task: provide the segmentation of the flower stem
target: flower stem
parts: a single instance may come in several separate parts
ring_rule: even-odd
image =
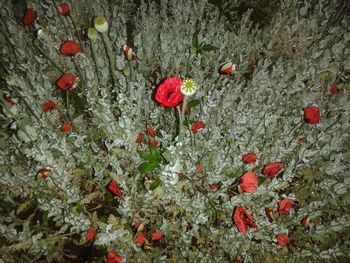
[[[177,109],[179,113],[179,131],[178,143],[181,144],[183,139],[184,127],[183,123],[185,112],[185,107],[187,103],[188,96],[184,96],[184,99],[182,105],[181,112],[180,110],[180,106],[177,106]]]

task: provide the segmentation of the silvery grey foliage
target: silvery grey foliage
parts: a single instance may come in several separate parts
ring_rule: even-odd
[[[338,1],[305,2],[285,0],[279,2],[270,22],[265,26],[254,25],[251,20],[252,10],[248,10],[240,17],[235,13],[234,31],[227,30],[227,19],[211,1],[142,1],[138,7],[134,2],[100,0],[96,1],[68,1],[75,13],[69,17],[60,16],[54,1],[31,1],[30,6],[40,13],[33,27],[21,25],[21,16],[13,3],[1,3],[1,50],[2,78],[0,94],[1,106],[1,196],[4,204],[11,208],[6,216],[0,217],[0,232],[10,252],[25,249],[33,255],[42,254],[49,256],[55,240],[78,233],[82,235],[79,245],[85,245],[84,234],[89,227],[95,227],[98,233],[94,244],[105,249],[115,249],[127,261],[144,262],[155,261],[224,262],[238,258],[245,262],[269,262],[274,256],[278,262],[333,260],[345,257],[350,244],[341,239],[349,229],[349,101],[350,40],[349,17],[342,14]],[[168,111],[158,105],[152,98],[157,85],[165,78],[173,76],[196,79],[198,90],[189,100],[199,100],[200,104],[190,110],[181,143],[178,134],[179,118],[175,109]],[[136,151],[148,149],[148,143],[135,144],[138,133],[145,132],[145,127],[154,127],[163,162],[149,175],[141,175],[137,167],[143,162]],[[135,232],[130,225],[140,220],[151,231],[161,231],[166,235],[161,246],[149,240],[142,249],[133,242]],[[58,228],[58,235],[46,232],[37,224],[24,224],[18,216],[32,205]],[[251,212],[258,227],[245,234],[238,232],[232,220],[232,213],[239,204]],[[252,169],[261,179],[258,189],[252,193],[239,193],[237,187],[239,176]],[[68,95],[57,88],[55,82],[64,72],[71,72],[79,76],[81,83]],[[111,31],[97,35],[94,41],[84,36],[96,15],[105,15]],[[115,197],[106,219],[95,211],[105,206],[109,195],[106,185],[112,180],[117,181],[124,195],[120,198]],[[264,208],[277,210],[279,200],[290,197],[297,204],[288,215],[267,219]],[[83,51],[72,58],[62,56],[59,51],[60,44],[67,39],[74,39],[81,44]],[[264,165],[280,161],[284,166],[283,174],[271,180],[262,180],[261,171]],[[302,108],[315,104],[321,111],[321,122],[316,125],[306,124]],[[277,243],[276,234],[288,234],[297,248],[282,249]],[[198,36],[198,42],[213,45],[217,50],[200,53],[193,49],[192,38]],[[237,70],[229,76],[219,74],[219,67],[228,62],[235,63]],[[242,154],[254,151],[259,158],[256,164],[242,164]],[[132,44],[137,58],[131,61],[125,59],[122,47],[126,44]],[[40,105],[50,100],[57,102],[57,109],[44,113]],[[192,133],[190,123],[202,120],[206,127],[196,134]],[[60,131],[61,122],[72,121],[73,131],[66,134]],[[45,167],[52,172],[47,179],[38,178],[38,172]],[[306,216],[310,219],[309,230],[302,229],[299,222]],[[328,89],[334,83],[338,84],[339,93],[331,94]],[[203,166],[203,174],[195,169],[198,162]],[[321,243],[325,234],[331,239],[330,243]],[[16,104],[10,105],[5,96],[11,96]],[[159,186],[151,190],[152,183],[160,181]],[[180,172],[185,174],[185,180],[177,179]],[[23,225],[22,230],[16,230],[15,225]],[[218,184],[218,189],[211,189],[212,184]],[[126,28],[133,22],[133,31]]]

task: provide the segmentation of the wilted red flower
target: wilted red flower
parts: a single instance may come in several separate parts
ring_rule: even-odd
[[[305,216],[300,222],[301,226],[303,227],[307,227],[309,223],[309,219],[308,216]]]
[[[290,240],[287,234],[280,234],[276,236],[276,238],[278,242],[278,243],[281,247],[285,247],[288,246],[288,245],[290,241]]]
[[[144,135],[144,133],[140,132],[137,137],[136,141],[134,142],[138,144],[142,142]]]
[[[122,257],[117,253],[113,251],[108,251],[107,255],[107,259],[105,263],[122,263]]]
[[[12,97],[10,96],[6,96],[4,97],[7,102],[11,105],[15,105],[16,104]]]
[[[155,99],[160,105],[164,107],[168,107],[172,108],[175,107],[181,103],[183,99],[183,96],[180,89],[182,83],[182,79],[177,77],[171,77],[173,78],[168,78],[163,81],[158,87],[156,91]]]
[[[38,175],[40,178],[45,179],[48,177],[51,172],[49,169],[43,168],[39,170]]]
[[[331,85],[329,90],[331,94],[335,94],[339,92],[338,91],[337,84],[333,84]]]
[[[242,157],[242,161],[247,164],[251,164],[256,162],[257,158],[257,157],[256,153],[246,153],[248,154],[244,154]]]
[[[85,239],[88,241],[89,241],[93,240],[96,236],[96,231],[97,233],[96,229],[92,228],[89,228],[86,233],[85,235]]]
[[[182,172],[181,172],[177,174],[179,175],[178,176],[179,180],[183,180],[185,178],[185,174]]]
[[[122,192],[121,189],[117,183],[113,180],[112,179],[108,185],[108,189],[116,196],[120,197],[122,196]]]
[[[70,91],[74,89],[79,80],[79,78],[73,74],[71,73],[67,73],[65,74],[64,74],[58,79],[56,83],[57,87],[61,89],[66,91]]]
[[[69,4],[64,2],[65,3],[61,3],[59,6],[59,10],[60,14],[64,16],[68,16],[70,13],[70,8]]]
[[[60,128],[61,132],[66,133],[70,132],[71,130],[72,132],[72,125],[68,122],[64,122],[62,123]]]
[[[68,40],[64,42],[63,42],[60,47],[60,51],[62,55],[67,56],[73,56],[80,52],[81,50],[81,48],[79,44],[72,40]]]
[[[215,183],[211,184],[209,187],[211,188],[209,189],[215,190],[219,188],[219,184]]]
[[[199,130],[205,128],[205,126],[203,122],[201,121],[197,121],[192,125],[191,129],[194,134],[198,133]]]
[[[264,174],[264,178],[266,179],[270,178],[270,179],[275,177],[279,174],[283,167],[283,164],[278,162],[274,162],[276,163],[271,163],[264,166],[262,173]]]
[[[158,146],[158,141],[154,140],[152,140],[151,139],[150,144],[154,146]]]
[[[240,179],[239,182],[239,186],[243,192],[254,192],[258,186],[258,181],[257,177],[255,173],[251,171],[249,171],[243,175]]]
[[[303,109],[304,111],[304,118],[307,123],[314,124],[316,125],[317,124],[320,122],[320,111],[319,107],[315,106],[308,106]]]
[[[273,215],[274,213],[272,209],[270,208],[265,208],[265,213],[266,215],[269,219],[273,219]]]
[[[203,167],[199,161],[196,165],[196,169],[197,173],[202,174],[203,174]]]
[[[143,232],[145,231],[140,231],[135,235],[134,242],[137,245],[142,245],[147,241],[147,237],[145,233]]]
[[[293,200],[289,198],[286,198],[282,200],[278,203],[279,210],[278,208],[278,213],[281,215],[285,215],[289,213],[290,209],[292,208],[294,204]]]
[[[152,137],[153,137],[157,134],[156,133],[152,127],[147,127],[148,134]]]
[[[33,8],[29,8],[25,10],[24,15],[22,19],[23,24],[26,25],[30,25],[34,23],[38,16],[37,10],[36,12]]]
[[[51,100],[47,102],[42,104],[42,110],[45,112],[50,111],[56,109],[56,103],[53,101]]]
[[[153,232],[151,235],[151,239],[155,241],[155,240],[159,240],[163,238],[164,237],[164,233],[160,231],[155,231],[157,232]]]
[[[246,209],[240,206],[236,206],[235,210],[232,217],[235,224],[239,232],[246,233],[248,230],[249,225],[251,227],[255,228],[258,226],[252,221],[253,216],[246,211]]]

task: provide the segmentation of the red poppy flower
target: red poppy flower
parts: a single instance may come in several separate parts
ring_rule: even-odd
[[[290,210],[293,206],[294,204],[293,200],[288,198],[286,198],[284,199],[278,203],[278,208],[279,206],[278,212],[280,215],[284,215],[288,214]]]
[[[7,102],[11,105],[15,105],[16,104],[12,97],[10,96],[6,96],[4,97]]]
[[[264,174],[264,178],[266,179],[270,178],[269,179],[276,177],[280,172],[283,168],[283,164],[278,162],[274,163],[271,163],[264,166],[262,173]]]
[[[290,241],[290,240],[287,234],[280,234],[276,236],[277,241],[280,246],[283,247],[287,247]]]
[[[89,241],[93,240],[96,236],[96,231],[97,233],[96,229],[92,228],[89,228],[86,233],[85,235],[85,239],[88,241]]]
[[[70,13],[70,7],[68,3],[61,3],[59,6],[59,10],[60,14],[64,16],[68,16]]]
[[[255,173],[251,171],[249,171],[241,177],[239,181],[239,186],[243,192],[254,192],[258,186],[258,181],[257,177]]]
[[[199,130],[205,128],[205,126],[203,122],[202,121],[198,121],[196,122],[192,125],[191,129],[194,134],[198,133]]]
[[[120,197],[122,196],[122,192],[121,189],[117,183],[113,180],[112,179],[108,185],[108,188],[115,196]]]
[[[138,144],[142,142],[144,135],[144,133],[140,132],[137,137],[136,141],[134,142]]]
[[[155,240],[159,240],[163,238],[164,237],[164,233],[160,231],[155,231],[157,232],[153,232],[151,235],[151,239],[155,241]]]
[[[242,157],[242,161],[247,164],[251,164],[256,162],[257,158],[257,157],[256,153],[246,153],[248,154],[244,154]]]
[[[60,47],[60,51],[62,55],[67,56],[73,56],[80,52],[81,50],[81,48],[79,44],[72,40],[68,40],[64,42],[63,42]]]
[[[339,92],[338,91],[337,84],[333,84],[331,85],[329,90],[331,94],[335,94]]]
[[[246,211],[246,209],[240,206],[236,206],[235,210],[232,217],[235,224],[239,232],[246,233],[248,230],[249,225],[251,227],[255,228],[258,226],[252,221],[253,216]]]
[[[117,253],[113,251],[108,251],[107,255],[107,259],[105,263],[122,263],[122,257]]]
[[[154,146],[158,146],[158,141],[154,140],[152,140],[151,139],[150,144]]]
[[[319,107],[315,106],[308,106],[303,109],[304,111],[304,118],[307,123],[314,124],[316,125],[317,124],[320,122],[320,111]]]
[[[42,105],[42,110],[45,112],[50,111],[56,109],[56,103],[53,101],[51,100],[43,104]]]
[[[72,132],[72,126],[71,124],[67,122],[63,122],[61,125],[61,129],[60,127],[61,132],[66,133],[70,132],[71,130]]]
[[[156,133],[152,127],[148,127],[147,129],[148,133],[151,137],[153,137],[157,134]]]
[[[201,163],[197,163],[196,165],[196,169],[197,173],[202,174],[203,174],[203,165],[202,167]]]
[[[26,25],[30,25],[34,23],[38,16],[37,10],[36,12],[33,8],[28,8],[27,10],[26,8],[24,15],[22,19],[23,24]]]
[[[134,242],[137,245],[142,245],[147,241],[147,237],[145,233],[143,232],[145,231],[140,231],[135,235]]]
[[[77,83],[78,83],[79,79],[78,77],[71,73],[68,73],[64,74],[58,79],[56,83],[57,87],[61,89],[66,91],[70,91],[73,90]]]
[[[168,78],[163,81],[158,87],[156,91],[155,99],[160,105],[164,107],[168,107],[172,108],[175,107],[181,103],[183,99],[183,96],[181,92],[180,87],[182,83],[182,79],[177,77],[172,77],[174,78]]]

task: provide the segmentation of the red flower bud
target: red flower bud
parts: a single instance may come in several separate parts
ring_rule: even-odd
[[[155,241],[155,240],[159,240],[163,238],[164,237],[164,233],[160,231],[155,231],[157,232],[153,232],[151,235],[151,239]]]
[[[245,192],[254,192],[258,186],[258,181],[257,177],[255,173],[251,171],[249,171],[241,177],[239,181],[239,185],[242,191]]]
[[[12,97],[10,96],[6,96],[4,97],[7,102],[11,105],[15,105],[16,104]]]
[[[194,134],[198,133],[198,131],[204,128],[205,128],[205,126],[203,122],[202,121],[198,121],[196,122],[192,125],[191,129]]]
[[[201,165],[202,164],[198,162],[196,165],[196,169],[197,173],[202,174],[203,174],[203,166]]]
[[[301,226],[306,228],[307,227],[309,223],[309,219],[308,216],[305,216],[301,221],[301,223],[300,221]]]
[[[264,178],[266,179],[270,179],[275,177],[279,174],[283,167],[283,164],[278,162],[274,163],[271,163],[264,166],[262,173],[264,174]]]
[[[272,209],[270,208],[265,208],[265,213],[268,218],[272,220],[273,219],[273,215],[274,213]]]
[[[129,61],[131,61],[135,59],[136,57],[135,53],[134,53],[132,48],[130,46],[126,45],[124,45],[123,48],[125,58]]]
[[[257,157],[256,153],[246,153],[248,154],[244,154],[242,157],[242,161],[247,164],[251,164],[256,162],[257,158]]]
[[[56,103],[53,101],[51,100],[43,104],[42,105],[42,110],[45,112],[50,111],[56,109]]]
[[[58,79],[56,83],[57,87],[61,89],[66,91],[70,91],[74,89],[77,84],[79,80],[79,78],[73,74],[71,73],[68,73],[64,74]]]
[[[51,171],[49,169],[43,168],[39,170],[38,175],[40,177],[43,179],[45,179],[49,176]]]
[[[136,141],[134,142],[138,144],[142,142],[144,135],[144,133],[140,132],[137,137]]]
[[[70,7],[68,3],[61,3],[59,6],[59,10],[60,14],[64,16],[68,16],[70,13]]]
[[[214,183],[210,185],[210,189],[215,190],[219,188],[219,184],[215,183]]]
[[[61,129],[60,127],[61,132],[66,133],[70,132],[71,130],[72,132],[72,126],[71,124],[67,122],[63,122],[61,125]]]
[[[152,140],[151,139],[150,144],[154,146],[158,146],[158,141],[154,140]]]
[[[60,51],[62,55],[67,56],[73,56],[80,52],[81,50],[81,48],[79,44],[72,40],[68,40],[64,42],[63,42],[60,47]]]
[[[157,134],[156,133],[152,127],[148,127],[147,129],[148,133],[151,137],[153,137]]]
[[[307,123],[314,124],[316,125],[317,124],[320,122],[320,111],[319,107],[315,106],[308,106],[303,109],[304,111],[304,118]]]
[[[278,212],[280,215],[284,215],[288,214],[290,210],[293,206],[294,204],[293,200],[288,198],[286,198],[284,199],[278,203],[278,208],[279,206]]]
[[[179,180],[183,180],[185,178],[185,174],[182,172],[181,172],[177,174],[179,175],[178,176]]]
[[[96,229],[92,228],[89,228],[86,233],[85,235],[85,239],[88,241],[89,241],[93,240],[96,236],[96,231],[97,233]]]
[[[287,234],[280,234],[276,236],[277,241],[280,246],[283,247],[287,247],[290,241],[290,240]]]
[[[107,258],[107,259],[105,263],[122,263],[122,257],[117,253],[113,251],[108,251]]]
[[[113,180],[112,179],[108,185],[108,188],[115,196],[120,197],[122,196],[122,192],[121,189],[117,183]]]
[[[333,84],[331,85],[329,90],[331,94],[335,94],[338,93],[339,89],[338,91],[337,84]]]
[[[26,25],[30,25],[34,23],[37,18],[38,14],[37,11],[36,11],[32,8],[28,8],[27,10],[26,8],[24,15],[22,19],[23,24]]]

